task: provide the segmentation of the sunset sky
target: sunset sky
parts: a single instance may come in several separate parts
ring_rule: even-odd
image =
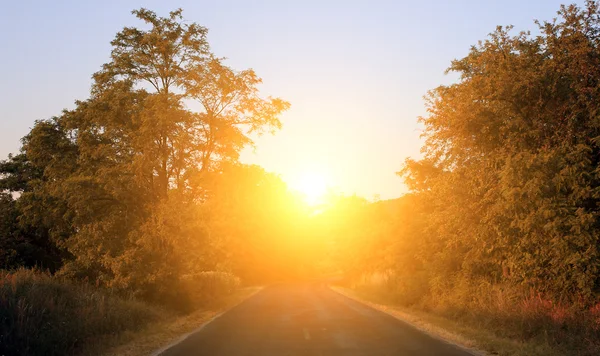
[[[27,133],[35,120],[58,115],[63,108],[74,108],[74,100],[87,98],[92,76],[109,57],[111,40],[124,25],[140,25],[130,13],[133,8],[146,7],[162,15],[182,6],[185,18],[209,28],[209,40],[215,53],[230,59],[226,62],[235,69],[253,68],[264,79],[263,94],[282,97],[292,103],[292,109],[283,115],[283,129],[275,135],[258,138],[256,151],[248,150],[242,155],[242,162],[259,164],[269,171],[276,172],[290,183],[306,172],[319,172],[339,192],[367,197],[394,198],[406,192],[401,180],[394,174],[407,156],[418,156],[420,147],[418,117],[424,113],[423,94],[441,84],[451,83],[457,77],[443,74],[452,59],[464,56],[471,45],[482,39],[498,25],[513,24],[517,30],[534,29],[533,19],[550,20],[561,2],[557,0],[463,1],[185,1],[15,1],[1,0],[0,5],[0,38],[2,45],[0,60],[0,108],[0,160],[19,149],[19,139]]]

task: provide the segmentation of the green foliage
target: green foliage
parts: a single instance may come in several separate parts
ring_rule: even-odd
[[[68,255],[56,245],[51,229],[53,225],[30,220],[31,215],[25,217],[25,212],[32,212],[31,207],[28,203],[32,198],[36,186],[43,178],[43,174],[47,161],[43,166],[33,164],[24,153],[14,156],[10,156],[6,161],[0,161],[0,268],[15,268],[20,266],[37,267],[54,271],[61,267],[63,257],[68,259]],[[55,221],[55,232],[58,225]],[[49,210],[47,216],[52,215]]]
[[[55,271],[61,266],[63,257],[65,257],[64,252],[57,248],[48,237],[47,231],[27,225],[23,225],[19,223],[19,216],[21,213],[18,203],[8,194],[0,193],[0,269],[10,269],[23,266],[28,267],[36,267]]]
[[[0,191],[11,193],[21,193],[30,190],[29,182],[39,178],[43,175],[43,170],[33,165],[28,159],[26,155],[22,153],[14,156],[9,154],[8,159],[0,162]]]

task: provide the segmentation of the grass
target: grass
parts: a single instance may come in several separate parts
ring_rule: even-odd
[[[523,295],[507,297],[508,292],[502,293],[491,288],[486,292],[480,292],[479,295],[470,294],[469,305],[441,296],[436,299],[424,296],[420,302],[407,305],[397,301],[402,299],[385,289],[368,286],[354,286],[354,289],[336,288],[343,294],[359,300],[408,322],[423,330],[446,340],[470,349],[480,350],[485,354],[513,356],[521,356],[596,355],[600,354],[600,336],[598,332],[599,321],[596,307],[589,309],[579,309],[549,302],[538,295],[523,296]]]
[[[237,293],[240,281],[220,273],[205,273],[195,278],[190,277],[181,284],[181,293],[189,293],[190,299],[195,300],[193,312],[185,314],[172,308],[167,309],[158,305],[123,297],[88,284],[77,283],[39,271],[23,269],[15,271],[0,271],[0,355],[83,355],[88,356],[105,354],[107,350],[116,348],[120,345],[138,342],[134,347],[141,349],[158,348],[173,338],[192,329],[222,310],[248,293],[248,289]],[[114,355],[130,355],[123,349]]]
[[[79,349],[100,336],[114,335],[127,330],[134,330],[149,322],[165,318],[165,312],[138,301],[124,299],[114,296],[88,285],[77,285],[68,281],[56,279],[45,273],[22,269],[14,272],[0,271],[0,354],[9,355],[67,355],[76,354]]]
[[[219,303],[214,304],[209,308],[202,308],[188,315],[184,315],[176,318],[148,324],[147,326],[137,331],[126,332],[121,334],[119,338],[111,340],[112,347],[101,354],[105,356],[145,356],[154,354],[156,351],[164,348],[179,340],[183,337],[197,329],[224,311],[229,309],[257,292],[261,288],[255,287],[243,288],[224,298],[220,299]],[[93,348],[89,354],[94,354]]]

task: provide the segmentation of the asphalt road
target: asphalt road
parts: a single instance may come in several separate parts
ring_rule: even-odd
[[[165,351],[161,356],[193,356],[198,355],[223,356],[253,355],[260,356],[333,356],[342,355],[363,356],[395,355],[402,356],[432,355],[441,356],[467,356],[471,354],[456,347],[433,338],[388,315],[345,297],[320,284],[289,284],[268,287],[219,317],[180,343]]]

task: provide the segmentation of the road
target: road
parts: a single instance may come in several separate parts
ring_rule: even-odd
[[[395,355],[402,356],[467,356],[471,354],[456,347],[433,338],[390,316],[341,295],[320,284],[283,284],[266,288],[214,320],[199,331],[191,335],[182,342],[163,352],[160,356],[251,356],[363,356]]]

